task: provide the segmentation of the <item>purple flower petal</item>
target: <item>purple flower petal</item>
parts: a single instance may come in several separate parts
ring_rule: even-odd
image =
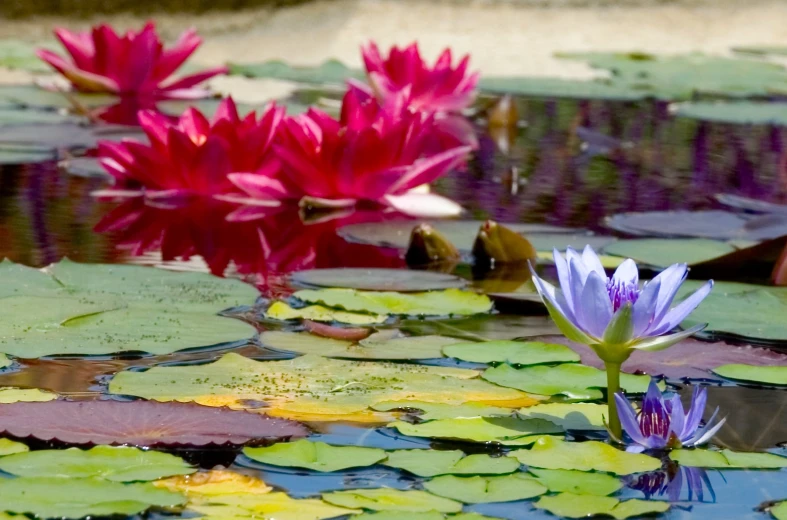
[[[561,289],[571,311],[573,316],[576,303],[573,299],[571,291],[571,279],[568,267],[568,260],[555,248],[553,251],[553,257],[557,271],[559,283],[560,283]]]
[[[655,315],[656,309],[656,305],[661,287],[661,281],[655,278],[654,280],[646,284],[633,306],[632,313],[633,337],[640,337],[644,336],[650,327]]]
[[[592,272],[596,272],[606,283],[607,276],[603,266],[602,265],[600,260],[590,245],[586,245],[581,256],[585,266]]]
[[[631,404],[622,393],[616,393],[614,397],[617,405],[618,414],[622,427],[633,441],[641,445],[645,442],[645,438],[642,433],[637,419],[637,415],[635,410]]]
[[[590,344],[594,342],[585,332],[578,328],[573,317],[568,310],[568,305],[562,294],[553,286],[536,275],[531,265],[530,267],[534,284],[553,320],[564,335],[571,340],[586,344]]]
[[[717,424],[708,430],[708,427],[712,421],[709,421],[708,425],[704,428],[699,437],[695,440],[693,440],[691,445],[696,446],[704,444],[711,440],[715,434],[716,434],[726,422],[726,418],[724,418]],[[712,418],[716,417],[717,409]]]
[[[597,338],[601,338],[607,326],[612,318],[612,307],[606,289],[606,282],[597,272],[593,271],[589,274],[583,290],[581,299],[579,304],[582,309],[582,317],[580,327],[591,335]]]
[[[696,291],[667,313],[658,325],[654,325],[654,327],[650,333],[654,335],[658,335],[663,334],[673,329],[681,323],[702,301],[710,292],[713,287],[713,280],[710,280]]]
[[[617,284],[626,284],[637,285],[639,280],[637,265],[632,259],[625,259],[618,267],[613,275],[612,280]]]
[[[654,324],[658,323],[663,319],[664,315],[668,312],[674,298],[687,275],[688,269],[686,264],[673,264],[657,275],[650,283],[653,283],[658,280],[661,285],[654,315]]]
[[[670,422],[669,432],[674,433],[682,442],[683,438],[680,436],[683,430],[685,422],[685,415],[683,406],[679,395],[675,395],[671,400],[671,411],[669,420]]]
[[[684,424],[683,431],[679,433],[679,437],[683,440],[693,437],[696,433],[702,419],[707,400],[707,390],[695,385],[691,401],[691,405]]]

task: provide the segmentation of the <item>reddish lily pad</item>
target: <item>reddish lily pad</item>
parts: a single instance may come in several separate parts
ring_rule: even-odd
[[[737,346],[721,342],[710,343],[689,338],[665,350],[655,352],[635,351],[623,365],[623,371],[628,373],[641,372],[654,376],[664,376],[671,379],[701,379],[720,380],[723,379],[710,371],[722,365],[740,363],[759,366],[787,366],[787,355],[767,349],[755,347],[749,345]],[[560,343],[570,347],[581,356],[581,363],[603,369],[603,363],[589,347],[568,340],[560,336],[544,336],[537,339],[549,343]]]
[[[43,440],[56,440],[72,444],[125,444],[141,446],[174,446],[239,445],[273,439],[284,439],[307,436],[309,430],[299,423],[290,420],[268,417],[262,414],[181,403],[164,403],[145,401],[122,402],[118,401],[87,401],[81,402],[51,401],[0,405],[0,433],[18,438],[32,437]]]

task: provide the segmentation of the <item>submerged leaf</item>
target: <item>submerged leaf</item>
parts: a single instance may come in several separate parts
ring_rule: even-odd
[[[510,446],[522,446],[532,444],[544,434],[562,434],[563,430],[559,427],[547,421],[539,420],[526,420],[510,417],[480,417],[478,418],[454,419],[433,420],[418,424],[412,424],[404,422],[395,422],[388,425],[398,430],[401,434],[410,436],[462,440],[484,443],[494,443]]]
[[[118,401],[53,401],[45,403],[21,403],[0,405],[0,431],[19,438],[31,436],[43,440],[56,440],[72,444],[131,444],[139,446],[172,446],[241,445],[253,441],[302,437],[308,435],[308,429],[300,424],[282,419],[268,417],[255,413],[179,403],[162,403],[143,401],[124,402]]]
[[[778,385],[787,385],[787,365],[783,366],[755,366],[743,364],[726,364],[713,369],[713,372],[723,377],[731,379]]]
[[[490,312],[492,304],[487,296],[457,289],[416,293],[377,292],[371,291],[358,291],[350,289],[324,289],[322,290],[304,290],[294,293],[294,297],[310,303],[318,303],[331,307],[335,307],[354,312],[367,312],[375,314],[412,315],[469,315]]]
[[[670,458],[684,466],[707,468],[751,468],[774,469],[787,467],[787,458],[769,453],[756,453],[736,452],[729,450],[714,451],[703,449],[683,449],[670,452]]]
[[[581,518],[598,515],[608,515],[620,520],[635,516],[645,515],[649,513],[657,513],[666,512],[670,506],[668,502],[652,501],[634,499],[622,501],[611,497],[588,495],[579,495],[568,493],[562,493],[555,496],[543,496],[535,503],[535,507],[546,510],[557,516],[567,518]]]
[[[265,318],[279,320],[289,320],[302,319],[323,322],[336,322],[354,325],[366,325],[379,324],[385,322],[388,316],[384,315],[363,314],[333,309],[319,305],[311,305],[299,308],[294,308],[282,301],[275,301],[268,309],[265,314]]]
[[[268,447],[250,448],[245,448],[243,452],[246,456],[258,462],[278,466],[304,468],[321,472],[332,472],[346,469],[373,465],[385,459],[387,455],[385,451],[379,449],[349,446],[334,446],[321,442],[314,442],[303,439],[295,442],[279,443]]]
[[[450,475],[437,477],[424,483],[424,488],[431,493],[470,504],[496,502],[504,502],[528,499],[546,493],[547,488],[526,474],[519,473],[510,475],[494,477],[457,477]]]
[[[534,365],[548,363],[558,363],[579,361],[579,355],[564,345],[538,342],[508,341],[501,340],[473,343],[467,343],[455,344],[444,348],[443,353],[447,356],[467,361],[483,363],[500,362],[523,365]]]
[[[519,463],[507,457],[494,457],[484,454],[465,455],[462,451],[456,450],[446,451],[413,449],[411,450],[398,450],[388,453],[388,457],[383,463],[384,465],[404,470],[422,477],[432,477],[440,475],[490,475],[511,473],[519,469]]]
[[[197,470],[177,456],[155,451],[145,451],[131,447],[97,446],[89,450],[74,448],[63,450],[42,450],[17,454],[0,458],[0,469],[8,473],[22,477],[63,477],[86,478],[96,477],[116,482],[151,481],[159,478],[193,473]]]
[[[376,489],[365,489],[345,490],[322,494],[323,501],[343,507],[352,508],[360,508],[378,511],[396,511],[419,512],[437,511],[448,513],[454,513],[462,511],[462,504],[453,500],[441,497],[419,490],[409,490],[405,491],[388,488],[380,488]]]
[[[551,437],[542,437],[528,450],[517,450],[508,454],[524,464],[538,468],[589,471],[602,471],[621,475],[625,475],[655,470],[661,467],[660,460],[646,455],[629,453],[617,449],[604,443],[595,441],[577,442],[567,442]]]

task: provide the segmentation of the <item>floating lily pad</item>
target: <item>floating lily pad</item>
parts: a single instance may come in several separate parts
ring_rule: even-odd
[[[519,468],[519,462],[507,457],[494,457],[484,454],[465,455],[462,451],[456,450],[446,451],[413,449],[415,450],[399,450],[388,453],[388,458],[383,463],[384,465],[404,470],[422,477],[432,477],[440,475],[495,475],[513,473]]]
[[[517,369],[505,364],[488,369],[481,375],[484,379],[498,385],[517,389],[534,394],[547,395],[563,395],[571,399],[582,400],[601,399],[603,395],[599,388],[605,388],[607,384],[605,371],[583,365],[570,363],[565,363],[553,367],[537,365]],[[650,376],[639,376],[627,374],[621,374],[621,387],[630,393],[645,393],[651,380]]]
[[[604,420],[608,413],[607,405],[588,403],[544,403],[521,409],[518,415],[524,419],[541,419],[549,421],[567,430],[605,430]]]
[[[192,497],[188,505],[188,510],[199,513],[206,518],[216,519],[283,520],[325,520],[361,512],[358,510],[338,507],[316,499],[294,499],[281,492],[258,494],[239,493],[220,496]]]
[[[513,410],[509,408],[498,407],[477,403],[448,404],[440,403],[430,403],[419,401],[406,401],[384,401],[373,405],[372,408],[379,411],[387,411],[400,410],[404,411],[413,410],[418,412],[416,414],[420,420],[425,421],[440,419],[473,418],[476,417],[507,416],[512,414]],[[534,398],[531,404],[538,402]]]
[[[26,389],[6,387],[7,388],[0,388],[0,404],[8,404],[20,402],[47,402],[57,399],[57,394],[50,392],[34,388],[30,389]]]
[[[787,500],[774,506],[770,510],[772,516],[778,520],[787,520]]]
[[[0,323],[0,351],[22,358],[33,358],[55,354],[106,354],[127,351],[138,351],[163,354],[187,348],[212,345],[248,338],[254,333],[254,328],[238,320],[216,316],[217,312],[232,306],[252,304],[258,294],[255,289],[236,280],[222,279],[199,273],[177,273],[144,267],[94,264],[79,264],[64,260],[43,272],[6,261],[0,264],[0,281],[8,288],[2,292],[8,296],[0,299],[0,309],[7,318]]]
[[[399,329],[415,335],[445,335],[459,338],[457,342],[493,340],[508,340],[538,336],[559,334],[558,330],[549,316],[528,316],[497,314],[483,314],[464,318],[431,320],[413,319],[402,320],[399,325]]]
[[[479,82],[479,88],[485,91],[500,93],[515,94],[528,97],[539,97],[569,99],[591,99],[633,101],[644,99],[650,96],[649,92],[626,86],[607,80],[575,80],[562,78],[540,77],[491,77],[483,76]]]
[[[322,497],[324,501],[342,507],[367,509],[377,511],[396,511],[419,512],[437,511],[447,513],[454,513],[462,511],[462,503],[418,490],[409,490],[405,491],[387,488],[379,488],[377,489],[361,489],[337,491],[330,493],[324,493]]]
[[[139,446],[172,446],[241,445],[254,441],[287,439],[306,436],[309,429],[297,423],[247,412],[198,406],[193,404],[163,403],[140,401],[127,402],[115,401],[53,401],[0,405],[0,431],[18,438],[33,437],[46,441],[55,440],[72,444],[131,444]]]
[[[784,318],[787,314],[787,288],[755,285],[730,282],[720,282],[715,285],[711,294],[706,297],[690,317],[680,325],[685,328],[701,323],[708,323],[704,333],[725,334],[760,341],[787,341],[787,322]],[[700,287],[701,282],[688,281],[682,287],[677,297],[686,295]]]
[[[431,493],[469,504],[496,502],[504,502],[529,499],[547,492],[547,488],[526,474],[520,473],[511,475],[492,477],[457,477],[452,475],[440,476],[424,483],[424,488]]]
[[[656,237],[687,237],[726,240],[742,240],[761,241],[780,237],[787,234],[787,222],[774,221],[758,222],[755,218],[726,211],[718,210],[690,211],[663,211],[628,213],[617,214],[605,219],[605,225],[609,228],[626,234]]]
[[[68,92],[67,93],[44,89],[34,85],[10,85],[0,85],[0,101],[21,107],[39,109],[74,109],[74,104],[71,100],[76,101],[81,107],[94,108],[111,105],[117,102],[118,98],[111,94]],[[141,134],[140,130],[136,131]]]
[[[466,361],[484,363],[502,362],[511,364],[530,365],[549,363],[558,363],[579,361],[579,355],[564,345],[538,342],[508,341],[491,341],[487,342],[455,344],[444,348],[443,352],[446,356],[453,357]]]
[[[263,78],[283,80],[301,83],[332,84],[343,84],[349,78],[362,79],[366,76],[363,71],[349,68],[338,60],[330,59],[318,66],[292,66],[280,60],[274,60],[256,64],[243,64],[229,63],[230,74],[256,78]]]
[[[412,292],[461,288],[467,285],[467,280],[448,274],[429,271],[400,269],[368,268],[326,268],[295,272],[291,276],[292,281],[300,284],[328,288],[343,288],[373,291],[387,291]]]
[[[375,314],[412,315],[435,315],[439,316],[468,315],[490,312],[492,304],[487,296],[457,289],[416,293],[379,292],[371,291],[358,291],[350,289],[323,289],[321,290],[302,290],[294,293],[294,297],[309,303],[316,303],[353,312],[366,312]]]
[[[298,308],[293,308],[283,301],[275,301],[268,309],[265,314],[266,318],[278,320],[287,320],[304,319],[322,322],[336,322],[354,325],[364,325],[379,324],[384,322],[388,319],[386,315],[363,314],[333,309],[319,305],[314,305]]]
[[[669,509],[670,504],[666,502],[650,501],[635,499],[622,501],[615,498],[590,495],[579,495],[568,493],[562,493],[555,496],[543,496],[534,504],[537,508],[546,510],[559,517],[568,518],[583,518],[598,515],[608,515],[620,520],[635,516],[665,512]]]
[[[152,483],[157,487],[184,494],[190,497],[195,496],[200,496],[221,497],[230,494],[266,494],[274,489],[256,477],[227,470],[211,470],[206,472],[200,472],[182,476],[176,476],[165,479],[160,479]]]
[[[5,145],[0,142],[0,165],[6,164],[7,165],[28,164],[45,162],[57,159],[57,152],[52,148],[46,147],[19,145]]]
[[[787,385],[787,365],[783,366],[755,366],[743,364],[728,364],[713,369],[713,372],[725,378],[770,384],[781,385]]]
[[[655,470],[661,467],[660,460],[646,455],[629,453],[617,449],[607,444],[595,441],[577,442],[566,442],[556,438],[546,436],[539,439],[530,450],[517,450],[508,454],[524,464],[538,468],[589,471],[602,471],[620,475],[625,475]]]
[[[145,372],[123,371],[114,377],[109,386],[110,392],[164,401],[191,401],[210,406],[229,406],[244,408],[247,401],[263,401],[268,405],[263,411],[269,415],[318,420],[348,420],[377,421],[387,416],[367,409],[377,402],[407,399],[459,404],[467,402],[498,403],[509,405],[522,400],[527,405],[534,401],[521,392],[493,385],[477,378],[478,372],[472,370],[403,364],[344,361],[309,355],[282,361],[255,361],[230,352],[214,363],[195,366],[169,367],[154,367]]]
[[[58,124],[53,124],[50,117],[42,122],[35,122],[36,115],[30,115],[34,122],[28,122],[16,124],[0,125],[0,144],[6,146],[17,145],[64,150],[78,150],[95,148],[100,140],[119,140],[125,138],[133,138],[140,141],[144,135],[140,130],[133,127],[102,125],[93,127],[75,120],[71,117]]]
[[[37,48],[51,48],[55,45],[43,45],[37,46],[25,41],[10,39],[0,40],[0,67],[12,69],[19,69],[34,72],[48,72],[52,70],[47,64],[36,55]]]
[[[75,120],[70,116],[64,115],[58,112],[32,110],[16,108],[8,108],[0,107],[0,125],[12,125],[37,123],[56,124]],[[51,150],[48,147],[43,150]]]
[[[482,418],[446,419],[429,421],[417,424],[412,424],[405,422],[393,422],[387,426],[398,429],[400,434],[418,437],[438,438],[486,443],[494,443],[509,446],[523,446],[532,444],[544,434],[562,434],[563,430],[551,422],[542,420],[526,420],[510,417],[485,417]]]
[[[706,239],[634,239],[632,240],[620,240],[611,244],[604,249],[605,254],[634,259],[639,263],[660,267],[666,267],[675,263],[685,263],[691,266],[717,258],[733,252],[737,249],[728,243]]]
[[[349,446],[334,446],[321,442],[314,442],[303,439],[295,442],[275,444],[269,447],[249,448],[244,449],[243,453],[248,457],[258,462],[279,466],[304,468],[321,472],[330,472],[359,467],[365,467],[378,463],[386,458],[386,452],[380,449]]]
[[[748,101],[738,101],[736,102],[691,102],[678,104],[675,111],[676,116],[715,122],[750,125],[766,125],[787,126],[787,103]]]
[[[565,492],[586,495],[606,496],[622,488],[624,484],[618,479],[605,473],[555,469],[542,469],[530,467],[528,470],[536,480],[553,492]]]
[[[703,449],[683,449],[670,452],[670,458],[683,466],[707,468],[748,468],[775,469],[787,467],[787,458],[769,453],[756,453],[736,452],[729,450],[714,451]]]
[[[379,512],[369,513],[353,516],[351,520],[499,520],[494,518],[481,515],[477,513],[466,513],[450,514],[444,515],[436,511],[416,513],[410,512],[381,511]]]
[[[12,365],[13,365],[13,361],[6,356],[5,354],[0,354],[0,369],[6,368]],[[2,393],[0,393],[0,396],[2,396]],[[11,390],[16,390],[14,389],[8,389]]]
[[[733,47],[731,51],[738,53],[755,55],[760,56],[768,55],[783,56],[787,56],[787,47],[781,46],[742,46],[740,47]]]
[[[116,482],[151,481],[159,478],[193,473],[197,470],[177,456],[155,451],[145,451],[131,447],[97,446],[89,450],[74,448],[63,450],[42,450],[12,455],[0,458],[0,469],[8,473],[22,477],[61,477],[90,478],[95,477]]]
[[[0,457],[10,455],[28,452],[29,450],[28,446],[22,443],[3,438],[0,438]]]
[[[45,518],[64,518],[79,519],[87,516],[134,515],[142,512],[153,506],[170,507],[181,505],[186,501],[183,495],[166,490],[157,488],[149,483],[120,483],[97,478],[16,478],[0,479],[0,503],[5,511],[20,514],[30,514]]]
[[[374,359],[397,360],[442,358],[442,347],[456,343],[456,339],[439,336],[418,336],[385,338],[376,342],[373,335],[357,343],[318,336],[307,333],[298,333],[279,331],[265,331],[260,336],[261,345],[277,349],[305,354],[314,354],[322,356],[352,359]]]

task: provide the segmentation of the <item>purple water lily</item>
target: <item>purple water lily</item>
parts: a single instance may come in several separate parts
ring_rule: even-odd
[[[644,399],[641,410],[637,413],[623,393],[616,393],[615,397],[618,407],[619,418],[623,428],[634,443],[626,450],[638,452],[648,449],[670,449],[695,446],[706,443],[715,435],[725,422],[726,418],[713,425],[718,412],[718,407],[707,423],[701,427],[702,418],[707,400],[707,389],[695,386],[688,412],[684,412],[684,408],[678,394],[667,401],[655,382],[652,379]]]
[[[680,466],[668,460],[664,469],[649,473],[625,476],[623,480],[628,488],[640,491],[645,495],[645,499],[649,500],[653,497],[659,497],[666,496],[670,502],[680,502],[685,481],[687,490],[686,500],[690,502],[696,500],[704,503],[706,494],[705,488],[710,496],[709,502],[716,502],[716,495],[707,472],[701,468]]]

